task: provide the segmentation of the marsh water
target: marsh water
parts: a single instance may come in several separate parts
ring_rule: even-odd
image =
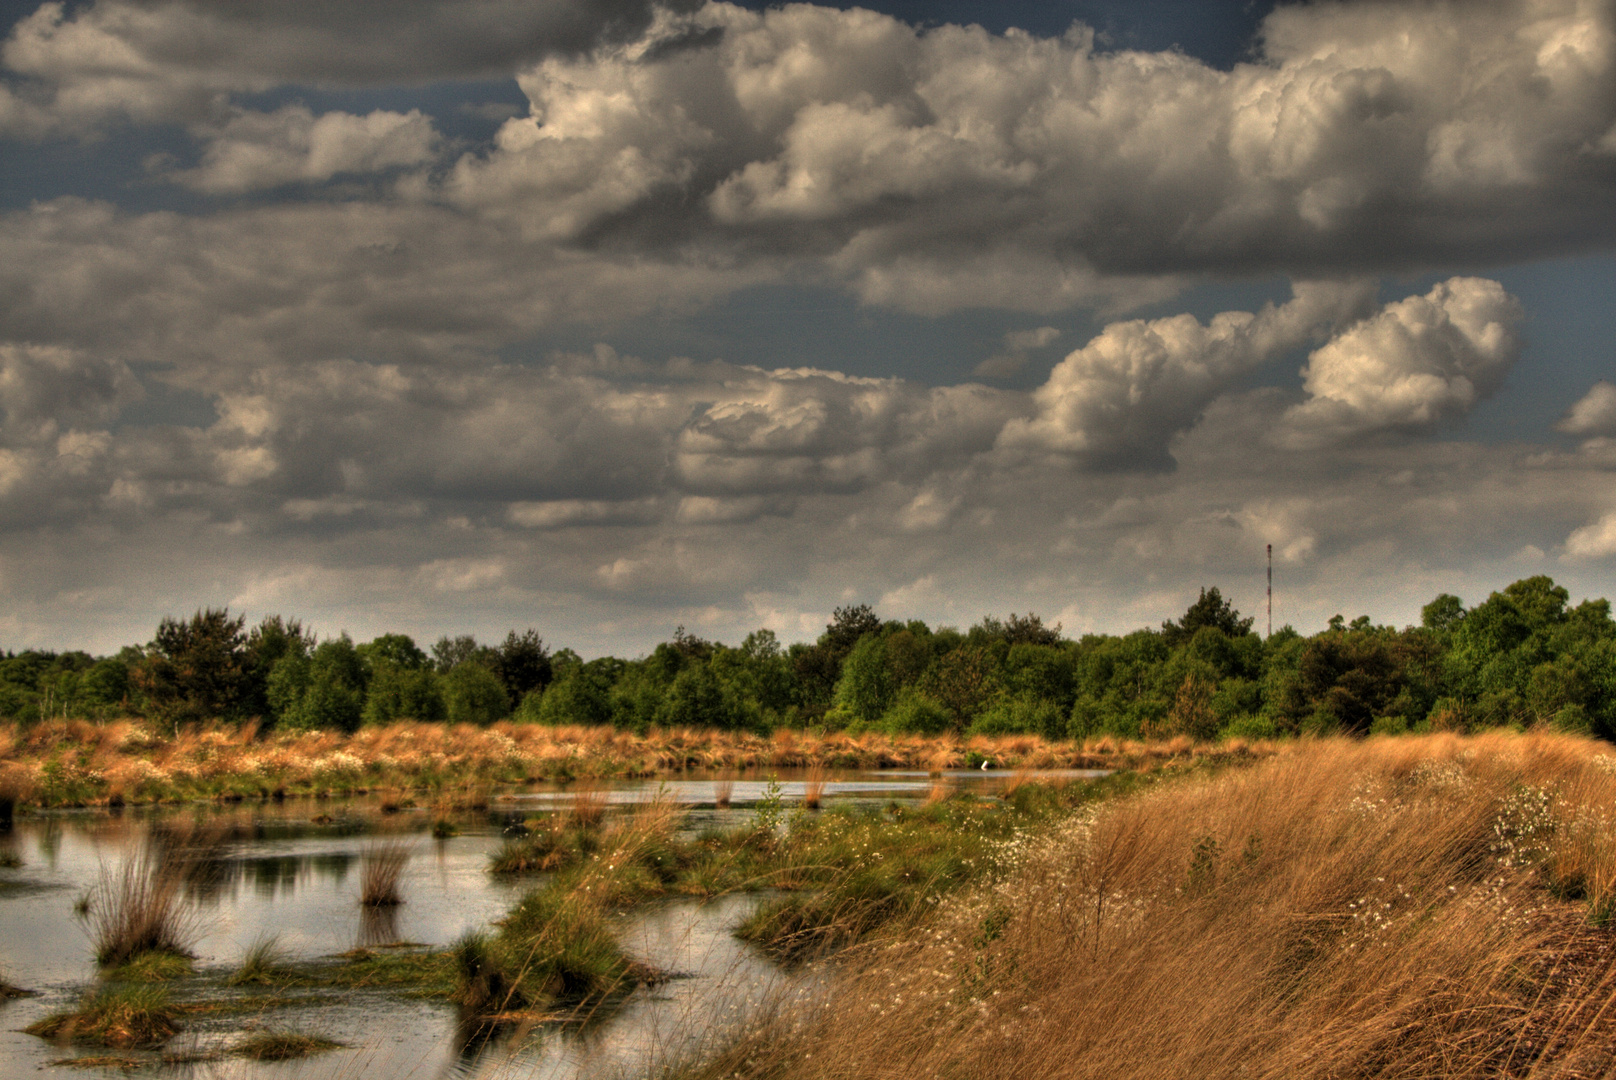
[[[566,809],[574,796],[566,787],[538,785],[495,797],[487,810],[457,815],[458,836],[433,838],[429,811],[409,808],[387,814],[375,798],[305,799],[232,805],[44,812],[19,816],[0,843],[21,865],[0,869],[0,976],[38,995],[0,1003],[0,1076],[22,1076],[43,1068],[57,1076],[107,1076],[107,1068],[71,1063],[106,1051],[54,1044],[21,1032],[38,1018],[73,1006],[97,978],[91,941],[74,905],[104,877],[152,843],[184,844],[191,861],[184,892],[194,925],[198,975],[174,992],[176,999],[228,995],[221,982],[255,943],[273,937],[289,959],[311,961],[360,947],[441,946],[502,916],[541,876],[503,877],[487,873],[488,859],[520,821]],[[644,906],[618,917],[620,941],[632,957],[678,977],[634,993],[585,1022],[551,1025],[481,1041],[464,1037],[452,1005],[383,989],[341,990],[316,1003],[265,1012],[191,1016],[163,1053],[201,1057],[228,1047],[255,1027],[313,1033],[341,1042],[345,1048],[315,1058],[276,1063],[225,1057],[183,1064],[154,1064],[141,1075],[214,1077],[385,1078],[561,1078],[644,1075],[743,1020],[770,997],[813,992],[815,973],[784,970],[733,937],[730,930],[759,902],[756,896],[734,895],[708,901],[674,900]],[[603,783],[607,804],[621,806],[658,797],[688,805],[688,828],[742,824],[770,792],[770,780],[757,775],[732,779],[730,807],[715,806],[720,778],[688,774],[678,779]],[[847,772],[826,774],[825,803],[920,801],[936,780],[925,772]],[[411,853],[402,878],[403,905],[377,912],[358,904],[362,852],[381,837],[405,840]],[[777,794],[785,808],[802,803],[806,776],[780,769]],[[946,773],[945,783],[990,792],[1005,774]],[[1099,773],[1070,771],[1054,775],[1081,777]]]

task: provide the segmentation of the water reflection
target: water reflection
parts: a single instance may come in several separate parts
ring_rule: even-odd
[[[76,999],[96,978],[89,940],[71,912],[73,898],[148,844],[177,866],[184,897],[206,916],[196,950],[202,977],[175,990],[180,995],[225,993],[218,985],[256,939],[274,936],[294,960],[316,960],[357,947],[378,948],[406,940],[444,947],[468,930],[487,930],[535,881],[492,877],[485,870],[507,827],[569,806],[574,794],[551,784],[500,797],[487,811],[460,814],[457,837],[425,839],[434,816],[424,810],[383,817],[375,799],[270,802],[213,807],[130,807],[120,813],[81,811],[21,816],[0,847],[20,854],[22,867],[0,871],[0,970],[10,982],[43,991],[42,997],[7,1004],[0,1039],[0,1076],[31,1075],[64,1052],[17,1030]],[[468,1029],[447,1002],[411,1000],[378,988],[354,989],[332,1004],[279,1010],[264,1023],[321,1032],[354,1048],[292,1065],[250,1066],[238,1061],[197,1066],[194,1076],[297,1076],[302,1080],[392,1080],[395,1076],[567,1080],[583,1074],[643,1075],[741,1020],[772,995],[813,990],[814,974],[784,974],[731,935],[756,898],[734,896],[710,903],[680,902],[637,912],[619,922],[624,949],[645,963],[691,976],[639,989],[588,1024]],[[756,772],[742,776],[687,774],[672,782],[615,782],[604,786],[614,807],[668,796],[688,806],[690,828],[743,823],[771,790],[770,777]],[[877,805],[924,798],[934,782],[991,796],[1013,777],[1007,773],[846,772],[830,774],[826,799]],[[414,838],[418,854],[401,873],[402,906],[366,910],[360,904],[360,862],[367,843],[389,836]],[[188,1020],[186,1036],[211,1044],[235,1041],[245,1020],[234,1014]],[[806,791],[804,774],[781,769],[778,794],[789,807]],[[192,1073],[165,1066],[150,1074],[165,1080]],[[105,1076],[94,1070],[55,1069],[54,1076]],[[734,806],[718,806],[721,789]]]
[[[361,905],[356,946],[360,948],[372,948],[390,946],[400,942],[400,909],[396,906],[376,907]]]

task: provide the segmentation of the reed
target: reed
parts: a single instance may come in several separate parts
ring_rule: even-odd
[[[826,786],[825,770],[819,765],[811,767],[805,779],[804,798],[804,808],[811,810],[817,810],[821,808],[823,794]]]
[[[386,840],[367,845],[361,853],[361,905],[372,908],[397,906],[404,902],[401,889],[402,875],[412,853],[409,844],[399,840]]]
[[[161,853],[148,843],[137,855],[125,860],[115,872],[103,868],[97,885],[88,894],[84,908],[98,964],[107,969],[124,965],[143,953],[166,953],[188,958],[199,929],[195,911],[182,897],[183,864],[171,848]]]
[[[1018,791],[1031,781],[1031,774],[1029,770],[1023,769],[1016,769],[1004,783],[999,793],[1000,798],[1007,801],[1012,800]]]
[[[570,813],[573,824],[583,828],[594,828],[599,826],[603,820],[608,802],[608,793],[603,789],[591,784],[581,784],[573,791],[570,806]]]
[[[715,806],[721,810],[731,806],[735,782],[733,778],[727,776],[714,781],[714,796]]]

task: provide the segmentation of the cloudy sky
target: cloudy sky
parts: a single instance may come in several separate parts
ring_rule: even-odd
[[[3,0],[0,88],[0,646],[113,649],[200,605],[301,616],[322,632],[498,635],[526,625],[587,655],[639,653],[681,624],[725,641],[765,625],[790,641],[814,636],[836,605],[871,602],[882,615],[966,625],[989,613],[1035,610],[1069,631],[1126,631],[1180,612],[1201,585],[1218,585],[1248,614],[1262,609],[1264,544],[1275,546],[1276,620],[1312,632],[1336,611],[1403,624],[1441,590],[1475,601],[1519,576],[1548,572],[1579,596],[1616,593],[1616,311],[1616,4],[1609,0],[1281,3],[1240,0],[895,0],[869,8],[650,0]]]

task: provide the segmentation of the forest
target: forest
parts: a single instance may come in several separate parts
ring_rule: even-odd
[[[965,630],[881,619],[867,604],[839,608],[816,642],[785,645],[763,628],[732,647],[679,630],[644,657],[583,659],[569,648],[550,648],[532,628],[487,645],[470,636],[442,637],[425,651],[407,635],[388,633],[358,645],[346,634],[319,640],[296,620],[273,615],[254,625],[222,608],[162,619],[151,641],[101,658],[81,652],[8,651],[0,661],[0,716],[25,724],[56,718],[142,717],[171,732],[200,721],[256,721],[262,730],[354,730],[397,720],[607,725],[635,732],[680,727],[768,732],[778,728],[904,734],[1035,734],[1050,738],[1260,738],[1299,734],[1461,731],[1546,724],[1571,733],[1616,737],[1616,626],[1605,598],[1571,605],[1568,591],[1544,575],[1519,580],[1471,607],[1445,593],[1423,607],[1421,625],[1399,628],[1338,616],[1310,637],[1286,626],[1264,639],[1214,586],[1177,618],[1121,636],[1087,634],[1072,640],[1034,614],[986,618]]]

